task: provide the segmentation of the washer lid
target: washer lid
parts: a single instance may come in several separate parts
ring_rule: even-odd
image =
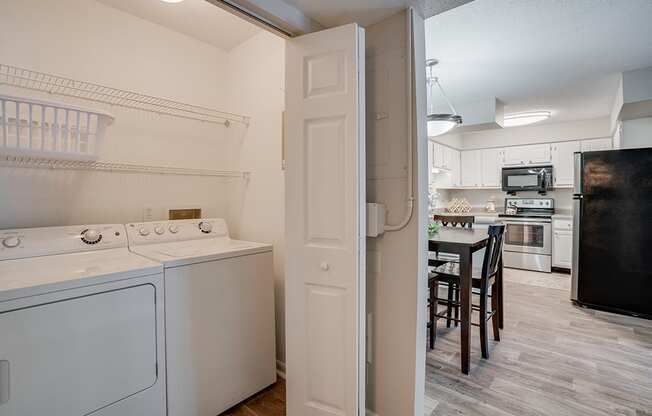
[[[115,248],[100,250],[8,260],[0,261],[0,302],[15,298],[45,293],[52,291],[85,286],[112,281],[150,275],[163,272],[160,264],[129,252],[127,248]]]
[[[132,251],[154,260],[162,263],[167,267],[171,267],[241,256],[272,251],[272,246],[267,244],[237,240],[233,240],[226,238],[179,241],[133,247]]]

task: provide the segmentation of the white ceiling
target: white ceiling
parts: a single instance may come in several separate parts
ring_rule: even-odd
[[[186,0],[177,4],[165,3],[159,0],[98,0],[99,2],[186,35],[205,42],[224,50],[229,50],[260,32],[259,28],[211,4],[205,0]]]
[[[506,104],[506,112],[544,109],[554,112],[550,122],[600,117],[608,114],[617,86],[619,72],[652,65],[652,0],[475,0],[474,1],[429,19],[426,25],[427,58],[438,58],[440,63],[435,70],[448,95],[456,102],[473,101],[495,96]]]
[[[473,0],[284,0],[300,10],[307,16],[316,21],[325,27],[331,27],[356,22],[363,26],[367,26],[378,22],[412,5],[423,10],[426,16],[432,16]]]

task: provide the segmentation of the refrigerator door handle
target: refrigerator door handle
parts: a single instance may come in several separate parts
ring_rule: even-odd
[[[580,194],[582,191],[582,152],[574,152],[574,179],[573,194]]]
[[[571,300],[578,301],[579,267],[580,236],[581,226],[581,209],[582,197],[580,194],[578,198],[573,197],[573,224],[572,253],[571,276]]]

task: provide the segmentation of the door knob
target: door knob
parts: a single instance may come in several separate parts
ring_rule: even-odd
[[[327,262],[323,261],[324,262],[321,262],[320,266],[323,271],[325,271],[329,270],[329,264]]]

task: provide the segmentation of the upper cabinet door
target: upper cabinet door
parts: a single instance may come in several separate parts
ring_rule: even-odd
[[[287,413],[291,416],[356,416],[364,413],[364,369],[365,223],[364,44],[364,32],[356,23],[287,40],[286,56],[287,156],[286,185],[286,312]]]
[[[550,144],[536,144],[538,145],[516,146],[505,148],[504,165],[528,165],[545,164],[551,162],[551,148]]]
[[[504,149],[490,149],[486,149],[482,150],[482,187],[501,187],[501,171],[503,163],[503,157]]]
[[[451,177],[451,187],[460,187],[461,183],[460,151],[451,148],[451,164],[450,168],[451,172],[450,171]]]
[[[552,158],[554,182],[554,187],[569,187],[573,185],[574,181],[574,153],[580,151],[580,141],[573,141],[569,142],[552,143]]]
[[[581,143],[581,152],[592,151],[611,150],[613,146],[612,139],[610,138],[603,138],[599,139],[583,140]]]
[[[481,154],[482,150],[461,151],[461,186],[466,187],[477,187],[481,186],[482,176],[481,164],[482,160]]]

